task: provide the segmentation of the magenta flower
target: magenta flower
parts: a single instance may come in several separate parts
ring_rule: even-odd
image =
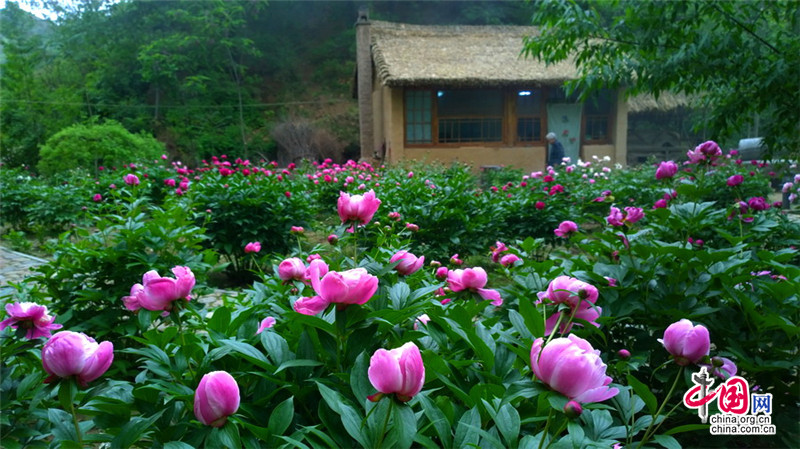
[[[662,208],[666,208],[668,205],[668,203],[666,199],[661,198],[654,203],[653,208],[654,209]]]
[[[685,366],[691,363],[697,363],[709,354],[710,344],[710,338],[707,328],[701,325],[694,326],[690,320],[683,319],[670,325],[665,331],[663,339],[658,340],[673,357],[678,365]]]
[[[33,339],[42,337],[47,338],[51,338],[51,331],[62,328],[62,324],[54,324],[55,317],[49,316],[47,307],[31,302],[16,302],[12,304],[6,304],[5,307],[8,317],[0,323],[0,331],[10,326],[14,329],[26,329],[26,339]]]
[[[521,260],[517,255],[513,254],[507,254],[500,258],[500,264],[505,267],[513,266],[516,262]]]
[[[560,223],[558,227],[554,231],[555,235],[562,237],[568,237],[572,233],[578,231],[578,227],[576,223],[572,221],[567,220]]]
[[[328,243],[332,245],[334,245],[338,242],[339,238],[336,234],[330,234],[327,238]]]
[[[657,180],[672,178],[676,174],[678,170],[678,166],[675,162],[670,160],[671,161],[664,161],[660,163],[656,171],[655,176]]]
[[[280,279],[284,281],[299,280],[305,279],[306,267],[303,261],[296,257],[284,259],[278,266],[278,275]]]
[[[364,268],[357,268],[341,272],[329,271],[323,275],[320,265],[313,263],[309,266],[308,275],[314,290],[317,295],[310,298],[304,297],[297,300],[294,305],[295,310],[300,313],[308,315],[314,315],[324,310],[332,303],[338,304],[343,307],[353,304],[364,304],[374,295],[378,287],[378,278],[369,274]]]
[[[497,241],[493,247],[491,248],[492,252],[492,256],[491,257],[492,261],[498,263],[502,253],[508,251],[508,248],[503,242]]]
[[[381,203],[380,199],[377,199],[373,190],[371,190],[362,195],[350,195],[341,191],[337,206],[340,219],[344,223],[351,221],[359,222],[363,225],[367,224],[373,217]]]
[[[608,387],[612,379],[606,375],[606,366],[599,356],[600,351],[596,350],[585,340],[571,334],[564,338],[555,338],[543,348],[544,340],[540,337],[534,341],[531,351],[531,367],[537,378],[554,390],[579,403],[601,402],[615,396],[619,393],[618,389]]]
[[[98,202],[102,201],[102,195],[98,193],[93,196],[93,200],[94,202]]]
[[[425,380],[425,369],[419,348],[411,341],[398,348],[388,350],[380,348],[371,356],[368,372],[368,377],[371,383],[378,393],[368,398],[373,401],[379,400],[382,395],[395,394],[399,401],[406,402],[410,400],[421,391]]]
[[[619,208],[611,206],[610,208],[609,215],[605,218],[609,224],[613,226],[623,226],[624,224],[623,219],[624,221],[624,216]]]
[[[484,269],[480,267],[471,268],[450,270],[448,273],[448,286],[454,292],[465,290],[476,291],[483,299],[492,300],[492,305],[498,306],[502,305],[503,300],[498,291],[484,288],[487,282],[487,275]]]
[[[195,391],[194,402],[194,414],[201,423],[214,427],[221,427],[227,422],[227,417],[233,414],[238,410],[240,403],[240,396],[238,384],[230,374],[224,371],[214,371],[204,375]]]
[[[568,333],[574,324],[570,318],[584,320],[599,328],[597,321],[603,310],[595,305],[599,295],[597,288],[592,285],[575,278],[567,276],[558,276],[550,282],[546,291],[537,293],[539,299],[537,303],[547,300],[553,304],[567,304],[570,309],[551,315],[546,321],[546,335],[550,335],[561,318],[560,333]],[[561,313],[566,315],[561,317]]]
[[[57,333],[44,344],[41,356],[43,367],[49,376],[45,380],[46,384],[57,378],[69,378],[74,375],[79,385],[84,387],[107,371],[113,360],[113,344],[109,342],[103,342],[99,344],[92,338],[82,333],[63,331]]]
[[[626,215],[625,222],[632,224],[636,223],[644,217],[644,213],[642,208],[634,207],[625,207]]]
[[[406,223],[406,229],[407,229],[412,232],[418,232],[419,230],[419,226],[413,223]]]
[[[261,246],[260,242],[249,242],[249,243],[245,245],[244,252],[247,253],[256,253],[260,252],[261,248]]]
[[[290,233],[295,234],[303,234],[305,231],[303,227],[297,226],[292,226],[290,229]]]
[[[731,187],[736,186],[737,186],[743,183],[744,179],[745,178],[741,175],[737,174],[737,175],[730,176],[727,180],[727,185]]]
[[[140,183],[140,179],[134,174],[126,174],[123,178],[124,182],[129,185],[139,185]]]
[[[395,268],[395,270],[402,275],[408,275],[412,274],[421,268],[425,260],[424,256],[418,257],[408,251],[402,250],[394,254],[390,259],[390,263],[399,262]]]
[[[414,329],[416,330],[418,329],[420,324],[425,325],[430,321],[430,317],[426,314],[421,314],[423,315],[418,316],[415,321],[414,324]]]
[[[770,208],[770,204],[762,197],[751,197],[747,203],[749,207],[755,211],[760,211],[765,210]]]
[[[583,409],[579,402],[573,400],[569,400],[565,405],[563,409],[564,413],[568,418],[573,419],[579,417],[582,413]]]
[[[276,319],[275,318],[270,316],[265,318],[261,321],[258,329],[256,333],[256,334],[260,334],[261,333],[265,330],[271,328],[275,325],[276,321]]]
[[[176,266],[171,270],[175,278],[160,277],[155,269],[144,274],[142,284],[134,284],[131,289],[130,295],[122,298],[125,305],[129,310],[137,310],[141,308],[154,311],[171,311],[174,301],[183,299],[188,300],[196,281],[193,273],[188,267]]]

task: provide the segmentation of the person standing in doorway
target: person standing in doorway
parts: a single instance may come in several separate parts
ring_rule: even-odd
[[[546,163],[549,166],[555,166],[560,164],[563,160],[565,153],[564,147],[557,139],[555,133],[549,132],[546,136],[548,143],[548,151]]]

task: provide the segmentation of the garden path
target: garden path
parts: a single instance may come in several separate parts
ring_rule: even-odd
[[[22,253],[0,246],[0,297],[11,294],[16,290],[8,284],[11,283],[18,283],[29,277],[33,276],[36,272],[35,268],[48,262],[48,260]],[[235,295],[233,291],[214,290],[196,299],[208,307],[214,307],[222,303],[221,298],[224,294]]]
[[[10,282],[17,283],[34,274],[34,268],[40,265],[47,263],[47,260],[25,254],[0,246],[0,296],[15,290],[8,285]]]

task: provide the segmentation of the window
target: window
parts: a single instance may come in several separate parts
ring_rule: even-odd
[[[422,89],[408,89],[404,91],[405,109],[405,142],[410,145],[468,144],[473,143],[543,144],[548,124],[547,103],[578,103],[578,93],[567,95],[563,88],[534,88],[480,89],[450,89],[444,90]],[[616,93],[612,90],[601,90],[589,98],[583,105],[582,143],[602,144],[611,142],[612,120]]]
[[[520,90],[516,92],[517,135],[515,139],[519,142],[542,142],[543,138],[542,129],[542,122],[545,115],[543,108],[544,105],[542,88],[535,90]]]
[[[408,90],[405,92],[406,122],[406,142],[409,144],[427,144],[432,143],[432,111],[431,92],[423,90]]]
[[[489,142],[501,142],[503,135],[503,92],[499,90],[439,90],[436,95],[436,101],[438,124],[438,143]]]
[[[613,91],[609,90],[601,90],[589,98],[584,104],[584,130],[583,141],[589,143],[606,143],[610,142],[610,132],[611,114],[613,110]]]

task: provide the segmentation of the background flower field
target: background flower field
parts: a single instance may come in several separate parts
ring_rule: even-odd
[[[8,305],[2,344],[0,396],[2,447],[222,447],[559,447],[790,447],[799,439],[800,225],[774,202],[782,192],[792,202],[800,187],[797,167],[737,160],[735,152],[724,154],[709,143],[690,152],[687,164],[664,162],[623,170],[594,161],[565,164],[541,173],[522,173],[510,169],[473,174],[468,167],[424,164],[390,167],[325,162],[287,167],[219,155],[194,168],[162,158],[38,178],[20,169],[0,168],[0,210],[5,244],[28,250],[32,241],[51,260],[1,299]],[[681,400],[701,363],[724,378],[731,376],[730,362],[756,392],[772,394],[772,419],[777,435],[715,436]],[[46,311],[13,304],[46,305]]]

